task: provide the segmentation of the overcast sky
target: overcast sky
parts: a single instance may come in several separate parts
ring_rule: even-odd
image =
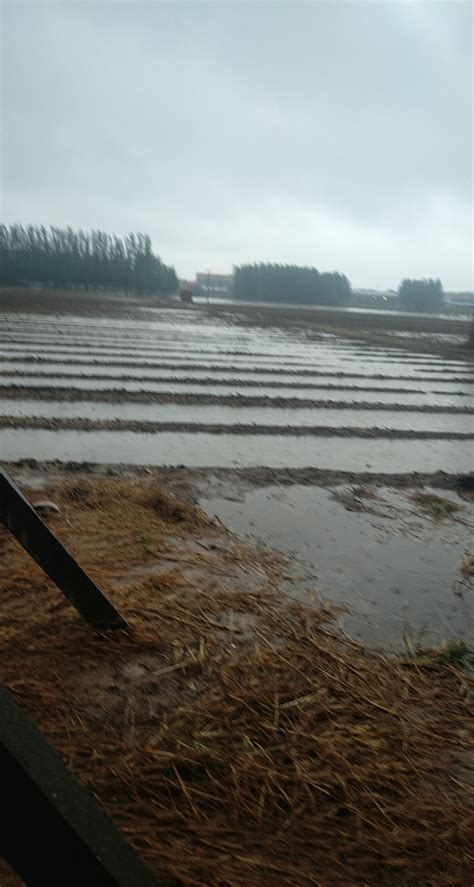
[[[138,229],[151,234],[156,251],[183,276],[192,276],[196,270],[230,271],[234,263],[262,260],[314,265],[321,270],[341,270],[359,287],[396,288],[402,276],[440,276],[446,289],[472,289],[472,99],[473,5],[455,0],[360,0],[317,2],[186,2],[2,0],[1,220],[101,228],[119,234]]]

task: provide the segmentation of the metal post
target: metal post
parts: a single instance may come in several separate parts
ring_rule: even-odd
[[[120,614],[38,515],[8,475],[0,468],[0,518],[24,548],[59,588],[70,602],[90,624],[97,628],[104,629],[126,628],[127,624]]]
[[[85,789],[73,776],[7,689],[0,683],[0,854],[29,887],[87,887],[157,887],[157,882]]]

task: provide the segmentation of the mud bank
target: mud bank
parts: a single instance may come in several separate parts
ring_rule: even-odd
[[[81,474],[88,476],[154,479],[167,486],[186,501],[196,504],[200,497],[209,498],[223,493],[231,499],[242,496],[246,490],[270,486],[315,486],[330,488],[339,485],[367,484],[402,489],[421,490],[425,487],[460,491],[463,496],[465,489],[474,490],[474,473],[437,471],[433,472],[374,472],[364,471],[358,472],[312,468],[271,468],[267,467],[212,469],[147,465],[138,466],[132,463],[124,463],[112,466],[103,463],[33,459],[29,458],[13,462],[3,461],[3,465],[13,476],[30,486],[40,486]],[[474,493],[466,493],[469,502],[474,498]]]
[[[85,432],[104,431],[117,432],[126,431],[138,433],[155,434],[166,432],[188,433],[197,432],[219,435],[224,434],[262,435],[300,437],[304,436],[362,438],[379,438],[407,440],[474,440],[474,423],[471,431],[392,429],[372,427],[367,428],[315,425],[306,426],[250,424],[210,424],[191,422],[161,422],[112,419],[64,418],[0,416],[0,428],[44,429],[54,431],[73,430]]]
[[[195,405],[196,404],[249,407],[263,406],[289,408],[312,408],[364,410],[370,409],[377,410],[387,409],[387,402],[324,400],[303,398],[233,395],[196,394],[175,392],[171,393],[140,390],[136,391],[120,388],[86,389],[77,387],[33,386],[15,385],[0,385],[0,396],[4,399],[15,399],[67,401],[92,401],[112,403],[142,403]],[[390,403],[390,411],[405,411],[474,414],[474,409],[468,406],[425,404],[412,404]]]

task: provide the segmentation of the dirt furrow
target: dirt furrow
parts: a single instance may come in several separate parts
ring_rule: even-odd
[[[282,368],[277,367],[253,366],[255,367],[221,364],[204,365],[199,363],[158,362],[142,361],[127,361],[126,367],[142,369],[182,370],[203,371],[214,373],[225,371],[237,374],[242,373],[260,373],[266,375],[282,375]],[[72,359],[58,360],[51,358],[26,355],[19,357],[0,359],[0,369],[2,362],[15,363],[22,363],[26,360],[33,364],[92,366],[124,367],[123,361],[102,361],[94,359]],[[312,369],[287,369],[285,364],[281,364],[285,375],[332,377],[368,378],[368,374],[360,373],[353,373],[346,370],[319,370],[317,366]],[[453,376],[436,380],[440,382],[454,382],[461,381],[465,384],[474,384],[474,376],[470,370],[465,371],[471,375],[465,375],[463,370],[458,373],[452,369],[441,367],[427,370],[426,375],[435,375],[450,372]],[[388,375],[384,373],[380,374],[370,374],[370,378],[378,380],[401,380],[406,379],[407,375]],[[410,376],[411,381],[426,381],[426,376]]]
[[[96,431],[106,431],[115,432],[128,431],[154,434],[162,432],[261,435],[271,435],[299,437],[305,436],[404,439],[431,440],[465,440],[474,439],[474,422],[472,432],[439,431],[391,429],[374,427],[370,428],[320,426],[267,425],[251,424],[204,424],[189,422],[162,422],[118,419],[96,420],[85,418],[60,418],[0,416],[0,428],[44,429],[53,431],[68,430],[89,432]]]
[[[8,372],[8,378],[31,378],[33,374],[35,378],[61,380],[70,379],[75,381],[86,380],[116,382],[155,382],[161,384],[175,384],[190,385],[198,383],[200,386],[227,385],[231,386],[236,384],[240,387],[257,387],[258,381],[251,379],[236,380],[208,378],[165,376],[139,376],[123,374],[114,376],[107,374],[95,373],[89,374],[77,373],[60,374],[41,371],[33,373],[25,371]],[[377,392],[400,394],[427,394],[426,390],[400,387],[379,386],[346,385],[342,384],[303,382],[285,382],[284,386],[280,381],[265,380],[263,384],[265,388],[312,389],[321,390]],[[468,392],[448,392],[456,397],[471,396]],[[430,390],[430,394],[443,394],[447,393],[440,390]],[[433,381],[439,383],[441,379]]]
[[[420,405],[377,402],[326,400],[317,400],[298,398],[234,395],[223,395],[183,393],[164,393],[149,391],[131,391],[124,389],[101,389],[55,388],[54,386],[32,387],[18,385],[0,386],[0,394],[3,399],[31,399],[41,401],[88,401],[114,403],[134,403],[200,405],[216,405],[242,407],[262,406],[292,408],[367,410],[399,411],[474,415],[474,408],[468,407],[421,404]]]
[[[137,465],[125,462],[113,466],[87,461],[64,461],[56,459],[46,461],[30,458],[4,464],[5,469],[26,483],[41,476],[57,478],[67,477],[78,472],[93,475],[144,477],[151,483],[153,478],[158,478],[176,494],[193,503],[197,503],[202,495],[202,489],[208,489],[210,483],[218,482],[227,485],[235,492],[243,493],[246,488],[251,489],[270,486],[317,486],[330,488],[343,484],[379,486],[406,489],[426,488],[462,491],[467,488],[471,489],[474,476],[459,472],[449,473],[441,470],[434,472],[359,472],[337,469],[323,469],[315,467],[287,468],[258,466],[258,467],[207,468],[176,466]]]

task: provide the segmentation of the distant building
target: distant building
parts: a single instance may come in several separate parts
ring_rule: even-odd
[[[446,308],[460,309],[464,309],[467,311],[474,311],[474,292],[450,292],[444,294],[445,304]]]
[[[207,272],[197,272],[196,278],[195,292],[204,295],[212,295],[231,296],[233,288],[233,275],[223,274],[218,274]]]

